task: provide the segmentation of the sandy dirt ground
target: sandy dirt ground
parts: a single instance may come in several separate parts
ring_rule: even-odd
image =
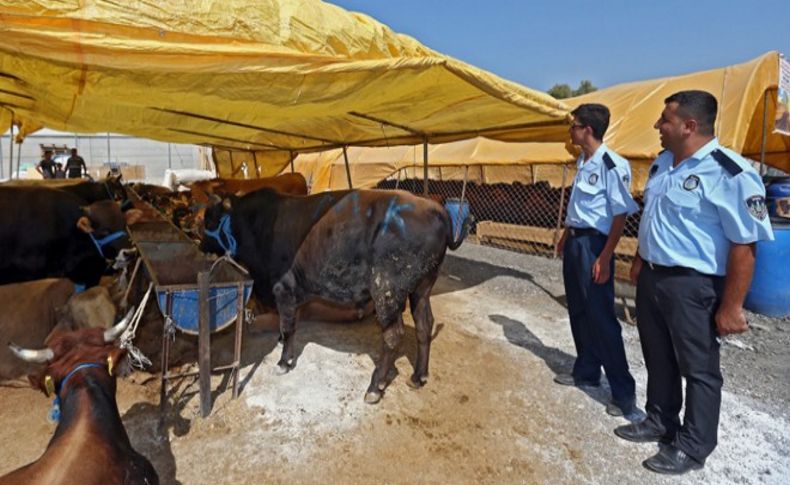
[[[605,384],[597,390],[562,387],[551,382],[556,373],[569,370],[573,360],[573,348],[563,296],[559,262],[467,244],[447,258],[432,299],[436,325],[431,357],[431,380],[419,391],[406,386],[417,346],[410,314],[395,377],[379,405],[367,405],[362,400],[380,347],[380,332],[373,318],[350,324],[301,322],[296,333],[298,362],[293,372],[279,377],[273,371],[280,352],[276,333],[255,325],[246,328],[241,397],[232,401],[227,375],[213,376],[214,404],[210,418],[199,418],[197,383],[189,379],[173,390],[163,432],[158,429],[158,377],[140,372],[120,383],[118,398],[121,414],[135,448],[151,459],[164,484],[357,483],[619,483],[650,484],[667,483],[667,479],[645,470],[640,463],[658,450],[654,444],[634,444],[618,439],[611,431],[626,420],[608,416],[603,409],[610,395]],[[754,330],[723,345],[725,381],[719,445],[703,470],[671,481],[675,483],[790,483],[790,356],[790,321],[752,316]],[[41,394],[22,385],[0,388],[0,475],[39,457],[55,428],[45,420],[50,402]],[[644,404],[645,372],[635,326],[624,325],[624,336],[640,402]],[[215,364],[231,359],[232,334],[214,340]]]

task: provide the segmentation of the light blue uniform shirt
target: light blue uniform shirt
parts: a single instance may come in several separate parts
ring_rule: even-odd
[[[639,208],[630,194],[631,170],[628,161],[609,149],[602,143],[589,160],[585,161],[583,153],[577,161],[577,172],[574,180],[565,221],[566,226],[577,228],[593,228],[604,234],[609,234],[614,217],[624,213],[629,215],[637,212]]]
[[[689,158],[673,168],[674,155],[668,150],[661,153],[651,166],[644,196],[645,204],[639,230],[639,255],[645,261],[666,266],[680,266],[692,268],[704,274],[725,275],[731,242],[745,244],[763,240],[773,240],[773,235],[765,204],[765,188],[760,177],[747,161],[736,153],[719,145],[718,140],[714,138]]]

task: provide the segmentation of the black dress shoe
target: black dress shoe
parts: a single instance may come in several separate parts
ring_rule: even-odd
[[[646,419],[638,423],[633,423],[621,426],[614,429],[614,433],[619,437],[626,440],[639,443],[656,442],[661,442],[666,443],[670,442],[672,437],[667,435],[656,428],[649,420]]]
[[[655,455],[645,460],[643,464],[646,468],[657,473],[665,474],[678,475],[684,474],[690,471],[702,469],[705,464],[694,459],[681,450],[673,446],[665,446]]]
[[[596,387],[600,385],[600,381],[598,382],[584,381],[577,381],[571,374],[561,373],[554,376],[554,382],[562,385],[573,386]]]

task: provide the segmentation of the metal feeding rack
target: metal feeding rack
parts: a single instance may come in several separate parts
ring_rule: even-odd
[[[251,293],[253,281],[241,267],[226,259],[214,259],[201,252],[195,243],[173,224],[164,220],[153,220],[138,223],[130,227],[131,238],[140,255],[132,275],[133,280],[142,262],[149,277],[153,284],[157,302],[165,320],[162,338],[160,407],[163,416],[166,406],[169,381],[199,374],[199,382],[201,413],[203,417],[209,416],[212,405],[210,375],[212,371],[232,371],[232,395],[234,399],[238,396],[244,312],[245,305]],[[176,329],[188,334],[198,336],[198,372],[169,373],[169,358],[171,341]],[[211,369],[210,334],[224,329],[236,322],[235,334],[234,359],[231,364]],[[138,199],[134,205],[148,205]]]

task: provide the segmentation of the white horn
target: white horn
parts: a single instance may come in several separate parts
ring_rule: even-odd
[[[13,343],[9,343],[8,345],[11,351],[19,358],[25,361],[33,363],[46,363],[54,358],[54,353],[51,349],[47,348],[39,350],[35,350],[25,349]]]
[[[117,324],[113,327],[105,330],[104,334],[104,338],[105,342],[112,342],[116,340],[124,331],[131,321],[135,309],[133,306],[127,313],[125,317]]]

